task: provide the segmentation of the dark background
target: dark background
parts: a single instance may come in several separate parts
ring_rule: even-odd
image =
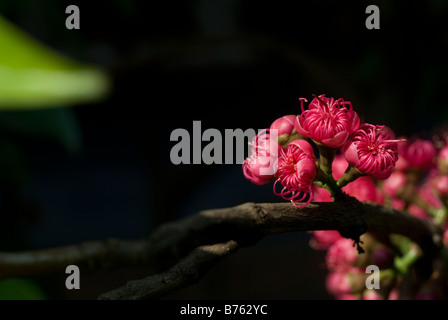
[[[444,0],[418,1],[238,1],[234,0],[158,1],[109,1],[3,0],[0,4],[0,13],[28,33],[50,47],[79,61],[99,66],[107,70],[113,80],[113,90],[105,100],[95,103],[72,106],[82,135],[82,151],[75,155],[68,154],[53,141],[29,136],[17,140],[23,148],[32,178],[26,187],[15,192],[4,190],[0,214],[5,250],[35,249],[109,237],[135,238],[142,236],[161,223],[182,217],[202,209],[231,206],[248,201],[281,201],[271,193],[271,186],[256,186],[244,179],[240,165],[172,165],[169,156],[172,145],[170,134],[175,128],[185,128],[191,132],[194,119],[202,121],[202,129],[266,128],[275,119],[284,115],[301,113],[298,98],[321,94],[351,101],[361,118],[367,122],[388,125],[399,135],[421,134],[429,137],[434,128],[443,125],[448,116],[446,89],[448,35],[447,31],[448,5]],[[308,233],[273,236],[252,248],[244,249],[222,261],[199,284],[169,297],[177,298],[331,299],[324,287],[324,253],[312,250],[308,245]],[[81,290],[70,292],[64,288],[65,274],[36,278],[50,298],[94,299],[102,292],[122,284],[126,280],[145,276],[143,269],[81,276]],[[80,8],[81,30],[65,29],[65,8],[72,3]],[[380,30],[367,30],[365,8],[373,3],[380,8]]]

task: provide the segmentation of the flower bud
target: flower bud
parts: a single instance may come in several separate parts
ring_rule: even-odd
[[[437,167],[441,174],[448,175],[448,146],[445,146],[440,150],[438,155],[437,158]]]
[[[400,293],[398,289],[397,288],[393,288],[390,292],[387,299],[390,300],[399,300],[400,297]]]
[[[383,298],[378,291],[374,289],[366,289],[362,294],[362,300],[384,300],[384,296]]]
[[[391,173],[391,175],[384,181],[383,185],[383,189],[386,194],[387,195],[394,198],[399,196],[400,193],[403,189],[407,181],[406,175],[401,171],[395,171]]]
[[[326,288],[329,293],[334,295],[337,299],[341,299],[341,297],[358,293],[365,289],[365,283],[367,276],[362,269],[356,268],[351,268],[344,271],[332,271],[328,274],[326,278],[325,283]]]
[[[313,249],[318,250],[326,250],[338,240],[342,238],[342,237],[338,231],[334,230],[317,230],[312,232],[312,236],[310,240],[310,245]]]
[[[448,196],[448,175],[442,175],[444,176],[439,176],[433,179],[432,184],[436,192],[441,196]]]
[[[325,258],[327,267],[330,270],[344,270],[354,266],[358,259],[358,253],[356,248],[353,244],[353,239],[343,238],[338,239],[334,244],[329,247]]]
[[[341,189],[349,195],[354,197],[360,201],[368,201],[377,203],[381,204],[385,201],[380,191],[375,184],[372,178],[367,176],[363,176],[350,183]]]
[[[294,123],[297,115],[287,115],[277,119],[271,124],[270,129],[270,133],[273,130],[277,130],[278,142],[282,146],[286,147],[289,142],[299,139],[304,138],[294,129]]]
[[[337,271],[333,271],[328,274],[326,278],[325,283],[326,288],[329,293],[334,295],[337,296],[350,293],[351,291],[351,287],[349,279],[346,273],[345,272]]]
[[[392,266],[394,260],[394,256],[390,249],[386,247],[382,246],[373,251],[371,255],[371,259],[373,263],[373,264],[377,265],[379,269],[384,269],[388,268]]]
[[[413,140],[407,140],[405,144],[400,145],[399,152],[400,156],[407,162],[408,169],[415,168],[427,170],[435,166],[436,150],[434,145],[432,141],[421,139],[415,139]]]

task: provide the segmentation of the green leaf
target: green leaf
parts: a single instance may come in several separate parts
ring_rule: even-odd
[[[9,110],[56,107],[83,103],[95,101],[106,96],[110,88],[110,79],[107,73],[97,67],[81,64],[60,54],[34,39],[16,27],[0,16],[0,110]]]
[[[41,288],[33,281],[29,279],[21,278],[9,278],[11,279],[0,280],[0,300],[44,300],[48,299],[48,298]]]

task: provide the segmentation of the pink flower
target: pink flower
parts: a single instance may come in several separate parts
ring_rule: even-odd
[[[348,163],[342,155],[338,154],[336,155],[335,156],[332,165],[332,174],[334,179],[337,180],[343,175],[349,164]]]
[[[398,300],[400,297],[400,293],[398,289],[397,288],[393,288],[390,292],[388,298],[386,299],[391,300]]]
[[[430,184],[427,182],[418,187],[417,194],[431,207],[438,209],[442,208],[442,203],[438,196],[436,195],[434,190]],[[411,214],[419,218],[426,219],[430,218],[430,214],[423,209],[414,204],[410,204],[410,205],[407,211]]]
[[[399,164],[406,169],[415,168],[420,168],[425,170],[431,168],[435,165],[436,153],[436,149],[434,145],[431,141],[427,140],[419,139],[415,139],[411,141],[409,140],[403,143],[399,143],[399,156],[404,159],[403,164]]]
[[[298,134],[294,127],[294,122],[297,115],[287,115],[277,119],[271,124],[270,129],[271,134],[275,130],[277,130],[278,143],[283,146],[287,146],[288,143],[294,140],[299,139],[304,137]]]
[[[384,204],[384,198],[381,191],[377,187],[371,177],[363,176],[348,184],[341,189],[349,195],[354,197],[360,201],[367,201],[374,202],[380,204]]]
[[[401,171],[395,171],[384,181],[383,185],[383,189],[386,195],[390,196],[391,197],[397,197],[400,192],[406,183],[407,179],[405,174]]]
[[[320,187],[314,186],[313,189],[313,200],[311,201],[318,202],[332,202],[332,199],[330,193],[327,189]]]
[[[294,129],[294,123],[296,116],[297,115],[287,115],[277,119],[271,124],[270,129],[271,130],[279,130],[277,131],[278,137],[279,137],[283,135],[290,135]]]
[[[338,240],[342,238],[342,237],[338,231],[334,230],[317,230],[312,232],[312,236],[310,240],[310,245],[313,249],[318,250],[326,250]]]
[[[341,147],[346,141],[351,133],[355,131],[359,126],[360,121],[357,113],[353,111],[351,103],[342,99],[334,100],[334,98],[327,98],[323,94],[314,98],[309,105],[308,110],[304,109],[303,103],[308,101],[304,98],[300,98],[302,113],[296,119],[294,125],[298,133],[305,137],[309,138],[317,143],[334,148]],[[347,110],[347,104],[349,107]]]
[[[349,293],[346,294],[336,295],[335,299],[338,300],[359,300],[359,297],[357,295]]]
[[[346,300],[357,299],[355,293],[359,292],[365,288],[365,274],[362,269],[356,268],[350,268],[342,271],[340,270],[330,271],[327,276],[325,282],[326,289],[329,293],[334,295],[336,299],[344,299]]]
[[[433,179],[432,184],[434,188],[437,192],[439,194],[442,196],[447,196],[448,194],[448,175],[441,175],[443,176],[439,176]]]
[[[278,151],[283,148],[278,145],[277,141],[270,139],[269,130],[263,130],[253,138],[251,145],[251,155],[245,159],[242,165],[244,176],[250,181],[255,184],[260,185],[266,184],[274,180],[274,175],[276,168],[276,161],[278,157]]]
[[[438,155],[437,158],[437,166],[439,170],[442,174],[448,174],[448,146],[445,146],[440,150]]]
[[[418,192],[419,196],[423,198],[428,204],[430,206],[434,208],[438,209],[442,208],[443,205],[441,201],[434,191],[434,190],[430,184],[430,183],[427,182],[418,187]]]
[[[369,289],[364,291],[362,296],[362,300],[384,300],[384,298],[377,292],[373,289]]]
[[[313,181],[316,176],[317,172],[316,160],[313,148],[309,142],[299,139],[289,143],[287,150],[281,149],[278,161],[278,168],[275,176],[277,179],[274,184],[273,189],[275,194],[280,196],[285,199],[290,201],[297,207],[296,203],[304,200],[308,194],[311,194],[308,201],[303,206],[307,205],[312,200],[313,186]],[[277,183],[281,184],[283,188],[280,192],[275,191]]]
[[[421,219],[429,219],[430,217],[428,213],[427,212],[416,205],[414,204],[410,204],[407,210],[407,212],[413,216],[414,216]]]
[[[356,168],[361,172],[377,179],[386,179],[391,175],[398,157],[398,148],[397,143],[401,140],[396,140],[395,136],[391,130],[385,126],[367,124],[363,124],[352,136],[343,147],[343,154],[348,163]]]
[[[330,246],[325,257],[327,266],[329,270],[338,270],[343,271],[351,268],[354,263],[358,260],[358,253],[356,248],[353,243],[353,240],[346,238],[342,238],[337,240],[334,244]]]
[[[351,290],[351,285],[347,273],[339,271],[333,271],[328,274],[325,281],[325,285],[328,292],[336,296],[341,296],[346,294],[350,294]]]

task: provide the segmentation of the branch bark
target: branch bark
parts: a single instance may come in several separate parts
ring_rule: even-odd
[[[423,220],[393,209],[370,203],[362,203],[350,197],[347,201],[314,203],[299,209],[288,203],[247,203],[233,207],[206,210],[182,219],[162,225],[145,238],[133,240],[110,239],[96,242],[87,242],[75,245],[34,251],[10,253],[0,253],[0,278],[52,272],[65,269],[69,264],[75,264],[87,271],[94,271],[113,268],[140,265],[148,265],[154,274],[148,278],[130,282],[126,285],[100,296],[101,299],[142,299],[159,297],[196,282],[208,271],[211,266],[225,256],[241,247],[251,245],[269,235],[287,232],[319,230],[338,230],[346,237],[355,239],[365,232],[370,231],[386,234],[394,233],[406,236],[418,243],[427,255],[433,255],[441,246],[441,230],[428,220]]]

